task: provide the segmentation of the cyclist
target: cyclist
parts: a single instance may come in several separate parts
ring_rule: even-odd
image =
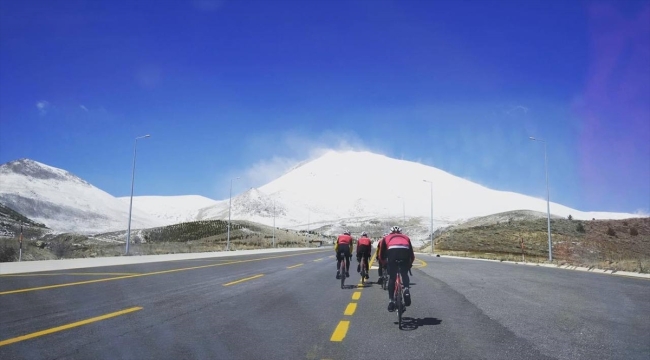
[[[408,272],[412,266],[415,258],[413,248],[410,239],[407,235],[401,233],[401,229],[397,226],[393,226],[389,235],[385,239],[381,247],[379,256],[385,262],[387,262],[389,275],[388,292],[390,301],[388,307],[388,311],[391,312],[395,310],[394,296],[395,284],[397,273],[397,260],[403,260],[408,261],[408,266],[401,266],[401,273],[403,284],[405,288],[404,295],[404,304],[409,307],[411,303],[411,297],[409,287],[409,281]]]
[[[371,254],[372,248],[372,243],[365,230],[361,235],[361,236],[357,241],[357,250],[356,255],[358,264],[357,268],[357,272],[360,272],[361,264],[361,260],[363,259],[365,267],[369,270],[369,259]],[[365,278],[368,279],[369,275],[366,271]]]
[[[335,246],[336,257],[337,261],[337,272],[336,279],[340,279],[341,274],[340,269],[341,261],[345,259],[346,263],[346,271],[345,276],[349,278],[349,268],[351,255],[353,248],[353,239],[350,234],[350,230],[345,230],[342,234],[338,236]],[[340,254],[343,253],[343,256]]]
[[[380,256],[380,251],[381,247],[385,240],[385,237],[390,234],[384,233],[382,237],[377,246],[377,248],[375,252],[374,257],[377,263],[378,267],[378,276],[379,278],[377,282],[379,284],[383,283],[382,282],[382,277],[383,271],[385,266],[382,263]]]

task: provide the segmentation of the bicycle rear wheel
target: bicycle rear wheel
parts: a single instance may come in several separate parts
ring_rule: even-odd
[[[346,259],[344,258],[341,263],[340,280],[341,278],[341,289],[344,289],[344,287],[346,275],[347,268],[346,267]]]

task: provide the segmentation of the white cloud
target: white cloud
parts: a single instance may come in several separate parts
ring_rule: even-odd
[[[80,105],[80,108],[86,112],[90,111],[83,105]]]
[[[42,116],[46,115],[50,107],[50,103],[47,101],[43,100],[36,102],[36,107],[38,110],[40,115]]]
[[[257,159],[243,162],[253,164],[242,168],[234,168],[227,172],[226,176],[219,176],[215,189],[218,198],[222,199],[227,198],[231,179],[239,177],[233,184],[233,196],[254,187],[262,186],[286,173],[299,164],[315,159],[331,150],[343,151],[348,150],[362,151],[366,150],[378,153],[384,153],[383,151],[368,145],[368,140],[361,141],[359,136],[352,132],[337,132],[330,131],[315,135],[296,132],[290,132],[259,135],[248,139],[245,147],[248,151],[247,157]]]
[[[519,112],[519,113],[524,112],[522,113],[527,114],[529,110],[530,109],[522,105],[516,105],[505,111],[507,115],[513,115]]]

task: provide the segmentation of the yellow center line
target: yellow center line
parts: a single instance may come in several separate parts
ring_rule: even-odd
[[[348,304],[345,310],[344,315],[350,316],[353,315],[356,310],[358,304],[353,302]]]
[[[346,320],[341,320],[334,331],[330,339],[330,341],[334,342],[338,342],[342,341],[345,337],[349,328],[349,326],[350,322]]]
[[[137,311],[144,309],[141,307],[133,307],[127,309],[103,315],[76,322],[69,324],[48,329],[17,337],[8,339],[6,340],[0,341],[0,347],[3,346],[34,338],[69,329],[118,316]]]
[[[361,296],[361,291],[355,291],[352,295],[352,299],[355,300],[359,300]]]
[[[31,273],[29,274],[10,274],[0,275],[0,277],[18,277],[41,276],[68,276],[72,275],[87,276],[94,276],[92,275],[101,276],[108,276],[131,275],[137,275],[141,273]]]
[[[321,258],[313,260],[315,262],[321,261],[326,258]]]
[[[292,266],[287,267],[287,269],[290,269],[298,267],[304,265],[303,263],[299,263],[301,264],[297,264]]]
[[[87,284],[124,279],[147,276],[171,273],[183,271],[207,268],[235,264],[259,261],[280,258],[304,255],[325,251],[323,250],[319,251],[315,251],[306,253],[282,255],[261,258],[233,261],[224,263],[204,265],[185,268],[173,269],[154,272],[108,278],[82,281],[78,282],[49,285],[40,287],[20,289],[0,292],[0,295],[5,295],[42,290]]]
[[[264,276],[264,274],[260,274],[256,275],[238,280],[231,282],[223,284],[223,286],[228,286],[251,280]]]

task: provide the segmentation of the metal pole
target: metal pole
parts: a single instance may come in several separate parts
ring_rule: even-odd
[[[134,141],[134,154],[132,171],[132,175],[131,192],[130,196],[129,215],[127,233],[125,255],[129,255],[130,235],[131,222],[132,212],[132,207],[134,187],[134,180],[136,163],[137,149],[137,140],[139,139],[151,137],[148,133],[147,135],[136,137]]]
[[[548,237],[549,257],[549,261],[552,261],[552,240],[551,236],[550,215],[550,201],[549,188],[548,169],[547,152],[546,145],[546,141],[544,141],[545,163],[546,180],[547,196],[547,217]]]
[[[132,207],[134,188],[134,178],[136,162],[137,150],[137,143],[138,137],[134,141],[134,153],[132,171],[132,178],[130,198],[129,213],[126,244],[125,255],[129,255],[130,235],[131,222],[132,212]]]
[[[21,262],[22,258],[22,253],[23,235],[23,226],[21,223],[20,228],[20,232],[19,249],[19,262]]]
[[[227,231],[227,249],[225,250],[229,251],[230,236],[231,218],[231,212],[232,192],[232,185],[233,179],[231,179],[230,187],[229,200],[229,213]]]
[[[272,247],[275,248],[275,227],[276,229],[275,223],[276,209],[275,205],[275,201],[274,199],[273,206],[273,243]]]
[[[434,250],[433,229],[433,184],[434,183],[430,182],[431,203],[431,218],[430,222],[431,232],[431,253],[433,256]]]
[[[430,200],[431,208],[430,226],[431,236],[431,252],[432,256],[434,252],[434,247],[433,228],[433,182],[428,180],[424,180],[422,181],[430,183],[430,187],[431,201]]]
[[[405,202],[404,197],[402,197],[403,203],[403,221],[404,225],[406,223],[405,218]]]
[[[549,261],[552,261],[552,239],[550,221],[550,201],[549,188],[548,171],[547,148],[545,140],[538,139],[534,137],[529,137],[530,140],[542,142],[544,144],[545,166],[546,185],[547,195],[547,227],[548,239],[549,257]]]

